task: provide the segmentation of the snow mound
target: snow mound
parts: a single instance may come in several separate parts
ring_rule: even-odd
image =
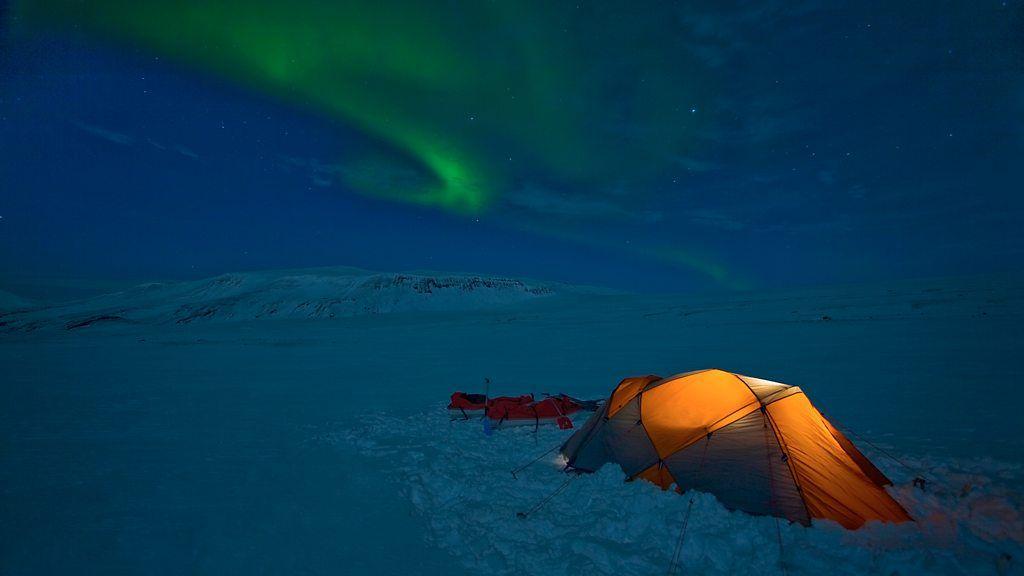
[[[0,320],[0,330],[28,332],[44,327],[58,326],[66,330],[75,330],[102,324],[130,324],[135,323],[180,324],[277,318],[320,319],[421,311],[463,311],[493,308],[551,296],[569,291],[564,285],[511,278],[452,274],[439,275],[374,273],[347,268],[299,271],[226,274],[208,280],[163,284],[144,284],[122,292],[6,316]]]
[[[1019,490],[1024,476],[1020,467],[989,460],[940,462],[903,456],[908,464],[928,470],[935,483],[924,490],[911,487],[913,474],[874,458],[897,484],[891,491],[918,521],[899,525],[872,523],[859,531],[848,531],[833,522],[819,521],[808,527],[727,510],[711,495],[691,492],[681,496],[644,482],[625,483],[618,467],[607,466],[595,474],[575,477],[563,492],[525,519],[516,516],[548,496],[568,478],[555,451],[514,478],[509,471],[564,441],[569,433],[553,429],[509,429],[485,437],[477,422],[449,422],[440,408],[411,418],[369,417],[360,425],[321,436],[320,440],[380,461],[379,477],[393,479],[427,525],[426,543],[444,549],[469,573],[512,574],[665,574],[691,497],[694,503],[677,572],[697,574],[1024,574],[1024,501]]]
[[[30,308],[36,305],[36,303],[30,300],[21,297],[6,291],[0,290],[0,312],[6,312],[20,310]]]

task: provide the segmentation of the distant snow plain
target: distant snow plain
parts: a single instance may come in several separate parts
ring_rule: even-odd
[[[680,574],[1024,574],[1024,436],[1020,428],[1024,283],[1010,279],[966,278],[755,293],[636,295],[524,280],[436,273],[378,274],[351,269],[234,274],[197,282],[146,285],[111,296],[49,306],[12,299],[0,322],[0,574],[80,573],[213,574],[661,574],[667,569],[689,498],[641,482],[627,483],[613,466],[573,481],[567,490],[526,520],[515,516],[556,488],[565,478],[553,453],[513,478],[509,471],[563,441],[572,431],[523,428],[484,433],[478,422],[450,422],[443,406],[453,390],[481,392],[488,377],[492,394],[563,392],[587,398],[604,397],[624,376],[714,367],[798,385],[828,417],[903,461],[908,469],[861,442],[861,447],[896,483],[891,492],[918,520],[911,525],[872,525],[852,533],[826,521],[807,527],[780,522],[781,549],[774,520],[726,510],[710,495],[696,494]],[[910,485],[918,473],[931,480],[924,492]]]

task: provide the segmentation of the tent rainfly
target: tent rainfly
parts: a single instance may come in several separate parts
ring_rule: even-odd
[[[653,375],[623,379],[597,413],[561,447],[567,471],[593,472],[609,461],[619,464],[629,480],[644,479],[667,489],[675,484],[680,493],[692,489],[713,494],[725,507],[759,515],[770,515],[809,525],[812,519],[828,519],[854,530],[868,521],[903,522],[912,518],[883,488],[892,482],[811,404],[801,388],[713,369],[662,378]]]

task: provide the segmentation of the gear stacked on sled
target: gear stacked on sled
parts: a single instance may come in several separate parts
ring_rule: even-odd
[[[578,400],[564,394],[551,395],[537,401],[532,394],[517,396],[504,396],[489,398],[483,394],[454,392],[448,407],[450,417],[454,420],[463,420],[488,418],[493,428],[524,425],[537,427],[543,425],[555,424],[562,429],[573,429],[572,416],[582,410],[596,411],[597,406],[594,402]]]

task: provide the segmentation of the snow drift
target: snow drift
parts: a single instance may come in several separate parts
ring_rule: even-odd
[[[917,520],[902,524],[871,523],[853,532],[831,521],[815,520],[810,528],[772,518],[728,510],[709,493],[691,492],[681,496],[646,482],[625,483],[616,465],[574,479],[568,488],[524,520],[515,514],[545,499],[566,479],[560,455],[553,454],[513,477],[508,471],[564,440],[567,433],[555,430],[508,430],[487,438],[475,423],[448,423],[440,406],[435,410],[411,418],[367,417],[361,425],[322,435],[319,441],[378,460],[400,489],[429,529],[423,537],[432,545],[448,551],[468,574],[664,574],[675,548],[689,499],[695,499],[678,574],[831,574],[835,576],[863,574],[905,575],[918,574],[1020,574],[1024,547],[1024,503],[1017,489],[1024,478],[1020,467],[982,459],[943,461],[910,458],[904,462],[916,470],[927,470],[934,483],[923,491],[912,486],[914,473],[869,450],[870,454],[896,484],[889,490]]]

